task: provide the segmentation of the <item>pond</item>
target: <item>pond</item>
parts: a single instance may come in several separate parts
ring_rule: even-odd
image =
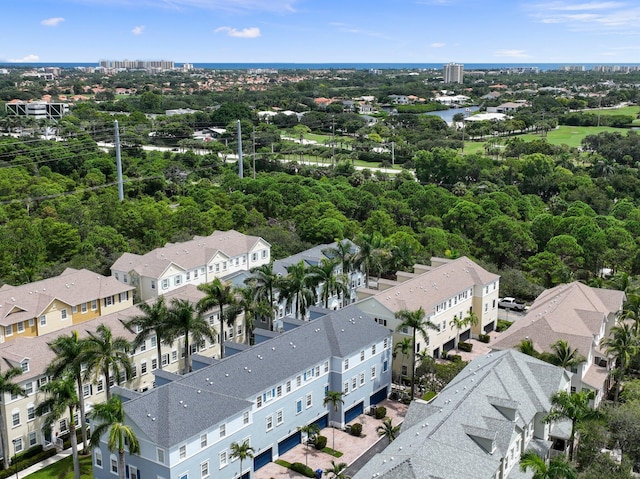
[[[436,111],[430,112],[425,114],[431,115],[435,115],[441,117],[445,121],[446,121],[448,125],[452,125],[453,117],[456,113],[465,113],[468,115],[479,110],[479,106],[473,106],[466,108],[454,108],[446,110]]]

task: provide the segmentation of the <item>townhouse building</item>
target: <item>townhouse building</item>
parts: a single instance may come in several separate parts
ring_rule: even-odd
[[[55,356],[48,345],[60,336],[71,334],[75,329],[82,338],[95,331],[101,323],[110,328],[114,337],[123,337],[132,342],[137,332],[130,332],[123,323],[142,313],[138,307],[132,305],[130,294],[127,308],[99,316],[94,314],[91,319],[74,322],[71,317],[66,321],[60,320],[61,326],[39,335],[16,334],[11,339],[0,344],[0,372],[12,367],[19,367],[24,372],[12,380],[24,388],[27,397],[5,394],[1,398],[0,407],[2,418],[0,433],[4,436],[8,454],[12,456],[37,445],[52,447],[57,437],[69,433],[68,418],[61,418],[51,429],[43,430],[44,418],[35,416],[35,407],[46,398],[40,389],[52,379],[45,371]],[[157,337],[151,334],[142,345],[130,353],[133,369],[132,377],[106,378],[101,375],[85,382],[81,393],[84,397],[87,414],[94,404],[106,401],[106,380],[113,386],[120,384],[134,391],[146,391],[153,388],[155,380],[154,372],[161,369],[165,372],[176,372],[184,370],[184,337],[179,338],[171,344],[162,343],[160,361],[157,354]],[[225,325],[225,330],[219,333],[216,341],[205,340],[199,343],[190,342],[190,353],[213,358],[220,357],[220,341],[235,341],[244,342],[246,338],[243,329],[243,317],[239,316],[235,324]],[[166,294],[168,304],[174,299],[183,299],[195,303],[205,295],[192,284]],[[104,283],[129,292],[133,287],[121,284],[111,277],[101,277]],[[211,326],[217,330],[219,326],[217,312],[209,312],[205,314]],[[88,298],[91,283],[79,283]],[[61,282],[64,292],[68,288]],[[112,292],[107,287],[101,291]],[[77,313],[82,316],[82,306]],[[89,301],[87,316],[91,310]],[[75,420],[78,427],[81,421]]]
[[[492,349],[497,350],[515,348],[524,340],[530,340],[537,352],[553,353],[551,345],[559,340],[565,340],[571,348],[577,350],[584,360],[570,369],[573,374],[571,384],[571,391],[591,390],[595,393],[594,404],[598,405],[609,389],[610,371],[614,366],[613,362],[600,347],[601,340],[609,335],[610,330],[616,323],[627,297],[623,291],[594,288],[579,282],[573,282],[545,290],[533,303],[523,318],[519,319],[492,344]]]
[[[498,309],[497,304],[499,292],[499,276],[489,272],[466,257],[451,260],[433,257],[431,261],[431,266],[415,265],[413,273],[397,272],[397,281],[379,280],[377,290],[363,288],[358,290],[358,308],[374,317],[377,322],[394,332],[394,342],[399,342],[408,337],[412,338],[412,332],[408,327],[401,331],[396,331],[401,322],[394,315],[403,310],[415,311],[422,307],[425,313],[425,321],[429,321],[437,326],[437,330],[427,329],[428,335],[426,340],[419,333],[416,337],[416,352],[427,351],[430,356],[439,358],[456,347],[456,337],[461,341],[495,330]],[[467,325],[459,331],[452,325],[454,317],[465,319],[472,311],[478,319],[477,325]],[[405,369],[401,371],[402,363],[398,360],[394,366],[394,372],[405,376],[410,373]]]
[[[124,400],[125,420],[134,430],[140,442],[140,455],[125,455],[127,477],[160,477],[168,479],[188,479],[248,477],[257,470],[304,440],[298,428],[313,422],[324,428],[330,425],[341,427],[387,397],[391,380],[392,337],[387,329],[375,323],[371,317],[351,305],[307,322],[297,321],[298,326],[281,334],[265,331],[257,335],[257,344],[246,349],[237,345],[237,351],[221,360],[195,360],[193,373],[181,376],[165,372],[156,372],[156,388],[144,393],[119,390]],[[118,461],[103,441],[92,456],[95,479],[109,478],[118,473]],[[231,443],[248,441],[254,450],[254,460],[241,463],[231,456]],[[336,411],[332,404],[323,405],[327,391],[342,391],[344,402]]]
[[[233,230],[228,231],[216,231],[207,237],[195,236],[192,240],[181,243],[169,244],[143,255],[124,253],[111,267],[112,277],[125,284],[134,286],[137,296],[144,301],[170,292],[186,284],[201,284],[241,271],[247,271],[254,267],[267,264],[271,261],[269,244],[262,238],[245,235]]]
[[[531,477],[530,473],[522,473],[519,468],[520,455],[527,450],[533,450],[545,458],[566,452],[567,441],[570,435],[569,421],[549,424],[544,419],[551,409],[551,396],[558,391],[568,391],[572,375],[565,370],[513,350],[507,350],[479,357],[468,364],[441,393],[428,403],[419,399],[412,402],[403,422],[399,436],[382,452],[373,457],[352,479],[432,478],[453,479],[511,479]]]

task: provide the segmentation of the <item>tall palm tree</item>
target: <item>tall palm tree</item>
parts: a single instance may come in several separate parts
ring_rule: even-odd
[[[81,362],[86,365],[85,379],[92,378],[95,382],[102,373],[105,383],[105,389],[108,400],[111,396],[111,389],[110,380],[111,374],[113,374],[115,383],[119,383],[121,375],[124,373],[128,379],[132,377],[133,368],[129,354],[130,348],[130,343],[125,337],[114,337],[110,328],[104,324],[100,324],[97,328],[95,332],[88,332],[89,336],[86,340],[86,345],[81,357]]]
[[[236,316],[242,311],[244,319],[245,341],[247,345],[253,344],[252,340],[253,332],[255,328],[255,320],[259,317],[264,317],[270,315],[273,307],[270,307],[267,301],[259,298],[256,294],[255,283],[248,283],[246,287],[237,287],[233,289],[236,296],[236,302],[235,306],[238,310]]]
[[[465,327],[466,325],[465,319],[454,314],[454,316],[450,322],[449,321],[449,326],[456,329],[456,347],[459,352],[458,346],[459,346],[460,339],[459,338],[461,329]]]
[[[349,241],[345,239],[338,241],[336,241],[335,246],[330,246],[322,250],[322,253],[331,260],[336,260],[342,265],[342,274],[349,274],[352,268],[354,256],[354,251],[353,244]]]
[[[252,448],[247,439],[241,443],[233,442],[230,447],[230,459],[238,459],[240,463],[240,473],[239,477],[242,478],[243,474],[243,461],[254,457],[254,448]]]
[[[233,314],[229,315],[225,317],[224,307],[234,305],[235,301],[235,297],[232,286],[230,282],[222,282],[219,278],[215,278],[212,282],[198,285],[199,290],[204,292],[205,296],[199,301],[197,306],[200,313],[211,310],[217,305],[218,309],[220,328],[219,334],[220,338],[220,357],[224,358],[224,324],[231,325],[235,325],[235,318]]]
[[[159,369],[162,369],[162,350],[161,345],[167,338],[167,331],[169,327],[167,320],[167,313],[168,311],[164,296],[159,296],[153,303],[143,302],[139,303],[137,307],[141,310],[142,314],[136,316],[124,323],[126,328],[136,335],[131,345],[133,350],[137,349],[149,338],[155,336],[156,340],[157,364]]]
[[[381,438],[383,436],[387,438],[388,442],[390,443],[398,436],[400,429],[400,425],[393,425],[391,418],[384,418],[383,423],[376,428],[378,434]]]
[[[402,375],[402,371],[404,368],[404,363],[405,357],[409,355],[409,354],[412,349],[413,344],[411,338],[403,338],[403,340],[399,342],[394,345],[394,358],[398,351],[402,354],[401,369],[401,377]]]
[[[355,242],[359,249],[353,259],[354,265],[363,269],[365,276],[365,287],[369,288],[369,281],[370,273],[381,270],[383,265],[384,259],[388,256],[388,252],[386,248],[386,243],[381,234],[375,232],[373,233],[362,233],[356,238]]]
[[[631,358],[638,352],[640,348],[637,330],[632,324],[622,322],[611,328],[609,336],[602,339],[599,345],[604,348],[606,353],[614,357],[616,362],[616,367],[619,371],[618,379],[616,381],[616,386],[614,396],[614,401],[618,400],[621,387],[621,383],[628,371]]]
[[[74,330],[67,336],[59,336],[52,342],[48,344],[50,349],[54,352],[55,357],[47,368],[47,374],[57,379],[67,373],[71,374],[75,379],[78,393],[83,449],[83,453],[88,453],[87,442],[87,430],[83,389],[83,384],[82,365],[80,361],[83,355],[87,343],[85,339],[80,339],[78,332]]]
[[[22,368],[10,368],[5,371],[0,373],[0,397],[4,397],[7,394],[26,397],[27,394],[23,387],[13,381],[14,378],[22,374]],[[6,445],[8,438],[5,437],[6,428],[2,427],[0,430],[0,447],[2,447],[3,456],[2,463],[3,468],[7,468],[8,464],[7,458],[9,457]],[[5,424],[2,412],[3,408],[0,408],[0,424]]]
[[[412,332],[413,349],[412,354],[411,388],[410,397],[413,401],[415,393],[414,389],[415,381],[416,346],[416,335],[418,331],[427,342],[428,336],[427,329],[438,330],[438,327],[429,320],[425,320],[425,312],[421,306],[417,311],[402,310],[398,311],[394,316],[401,321],[396,330],[399,331],[405,328],[411,328]]]
[[[80,479],[80,470],[76,432],[75,413],[79,403],[75,379],[71,373],[67,372],[60,377],[49,382],[41,387],[41,391],[45,393],[46,399],[37,406],[35,411],[36,415],[41,416],[47,414],[42,429],[50,429],[57,421],[63,417],[67,410],[69,414],[69,428],[73,460],[74,479]]]
[[[344,404],[344,398],[343,400],[344,393],[341,391],[333,391],[329,390],[325,395],[323,402],[323,406],[326,407],[330,405],[334,408],[334,412],[338,412],[340,407],[340,406]],[[335,452],[335,426],[332,430],[332,448]]]
[[[326,469],[325,472],[327,475],[327,479],[350,479],[350,476],[346,475],[347,464],[343,462],[339,463],[335,463],[335,461],[331,459],[331,467]]]
[[[315,292],[309,270],[306,266],[305,262],[301,260],[300,262],[287,266],[286,269],[288,274],[281,282],[281,295],[285,298],[287,307],[292,306],[295,302],[295,315],[296,319],[303,319],[306,314],[308,307],[312,305],[315,299]]]
[[[104,403],[97,404],[91,412],[91,416],[98,424],[93,431],[91,438],[91,447],[99,446],[100,441],[103,436],[108,433],[107,446],[110,452],[118,451],[118,469],[119,479],[125,479],[125,446],[128,446],[129,454],[139,454],[140,450],[140,445],[137,437],[132,427],[125,423],[125,414],[122,399],[118,396],[114,396]]]
[[[571,348],[567,341],[561,339],[550,345],[553,352],[551,357],[552,363],[566,369],[577,365],[585,360],[584,356],[581,355],[576,348]]]
[[[308,465],[308,453],[309,443],[315,441],[315,437],[320,431],[319,426],[315,423],[311,423],[304,426],[301,426],[297,428],[299,432],[305,433],[307,438],[305,442],[306,445],[305,450],[305,465]]]
[[[517,350],[522,353],[534,357],[539,357],[539,353],[535,349],[533,342],[530,338],[526,338],[522,340],[516,347]]]
[[[560,391],[554,394],[551,398],[552,409],[544,419],[545,422],[550,423],[566,420],[571,420],[571,431],[569,441],[569,460],[573,461],[574,456],[575,436],[576,428],[578,424],[587,419],[599,417],[599,413],[590,406],[590,402],[594,397],[593,391],[588,390],[584,390],[572,394],[566,391]]]
[[[251,271],[252,276],[246,281],[255,281],[256,293],[259,298],[267,300],[271,307],[269,318],[269,330],[273,330],[273,326],[275,311],[274,298],[274,292],[279,282],[279,276],[273,272],[273,265],[271,263],[252,268]]]
[[[520,469],[523,473],[531,469],[533,473],[532,479],[577,479],[577,473],[574,467],[561,456],[556,456],[547,464],[546,460],[533,451],[525,451],[520,458]]]
[[[314,288],[320,286],[320,298],[323,302],[325,309],[329,308],[329,299],[335,294],[344,299],[347,295],[349,290],[345,274],[335,274],[335,268],[338,262],[329,260],[323,259],[320,264],[309,268],[310,281]]]
[[[170,340],[174,340],[178,337],[184,335],[185,360],[183,373],[186,374],[192,371],[190,348],[190,339],[197,345],[206,338],[213,342],[216,340],[216,332],[210,325],[193,303],[188,300],[175,298],[171,302],[168,311],[168,320],[171,325],[171,329],[168,333]]]

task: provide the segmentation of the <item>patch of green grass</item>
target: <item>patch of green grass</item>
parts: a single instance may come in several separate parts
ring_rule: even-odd
[[[594,109],[586,111],[585,113],[598,113],[602,116],[625,115],[637,116],[640,112],[640,107],[636,106],[627,106],[619,108],[612,108]]]
[[[322,452],[329,454],[337,458],[339,458],[343,456],[343,453],[339,451],[333,450],[332,448],[326,447],[322,449]]]
[[[565,144],[570,147],[578,147],[581,145],[582,139],[589,135],[595,135],[604,132],[618,132],[624,134],[629,130],[609,127],[568,126],[562,125],[555,129],[548,132],[546,138],[549,144],[556,145]],[[518,137],[526,141],[543,138],[538,134],[525,134]]]
[[[436,392],[432,391],[428,391],[422,396],[422,400],[427,401],[428,401],[435,397],[436,396]]]
[[[24,476],[28,479],[73,479],[73,463],[72,456],[69,456],[46,467],[41,470],[27,476]],[[80,455],[79,458],[81,474],[81,479],[93,479],[92,468],[92,455]]]
[[[273,461],[277,464],[288,469],[291,467],[291,463],[281,459],[276,459],[278,460]]]

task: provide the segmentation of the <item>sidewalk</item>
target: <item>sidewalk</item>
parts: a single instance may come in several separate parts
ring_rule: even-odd
[[[18,472],[18,473],[10,477],[14,477],[17,479],[21,479],[48,466],[49,465],[59,461],[73,454],[71,448],[68,448],[57,453],[57,454],[46,459]],[[8,468],[11,469],[11,466]]]

